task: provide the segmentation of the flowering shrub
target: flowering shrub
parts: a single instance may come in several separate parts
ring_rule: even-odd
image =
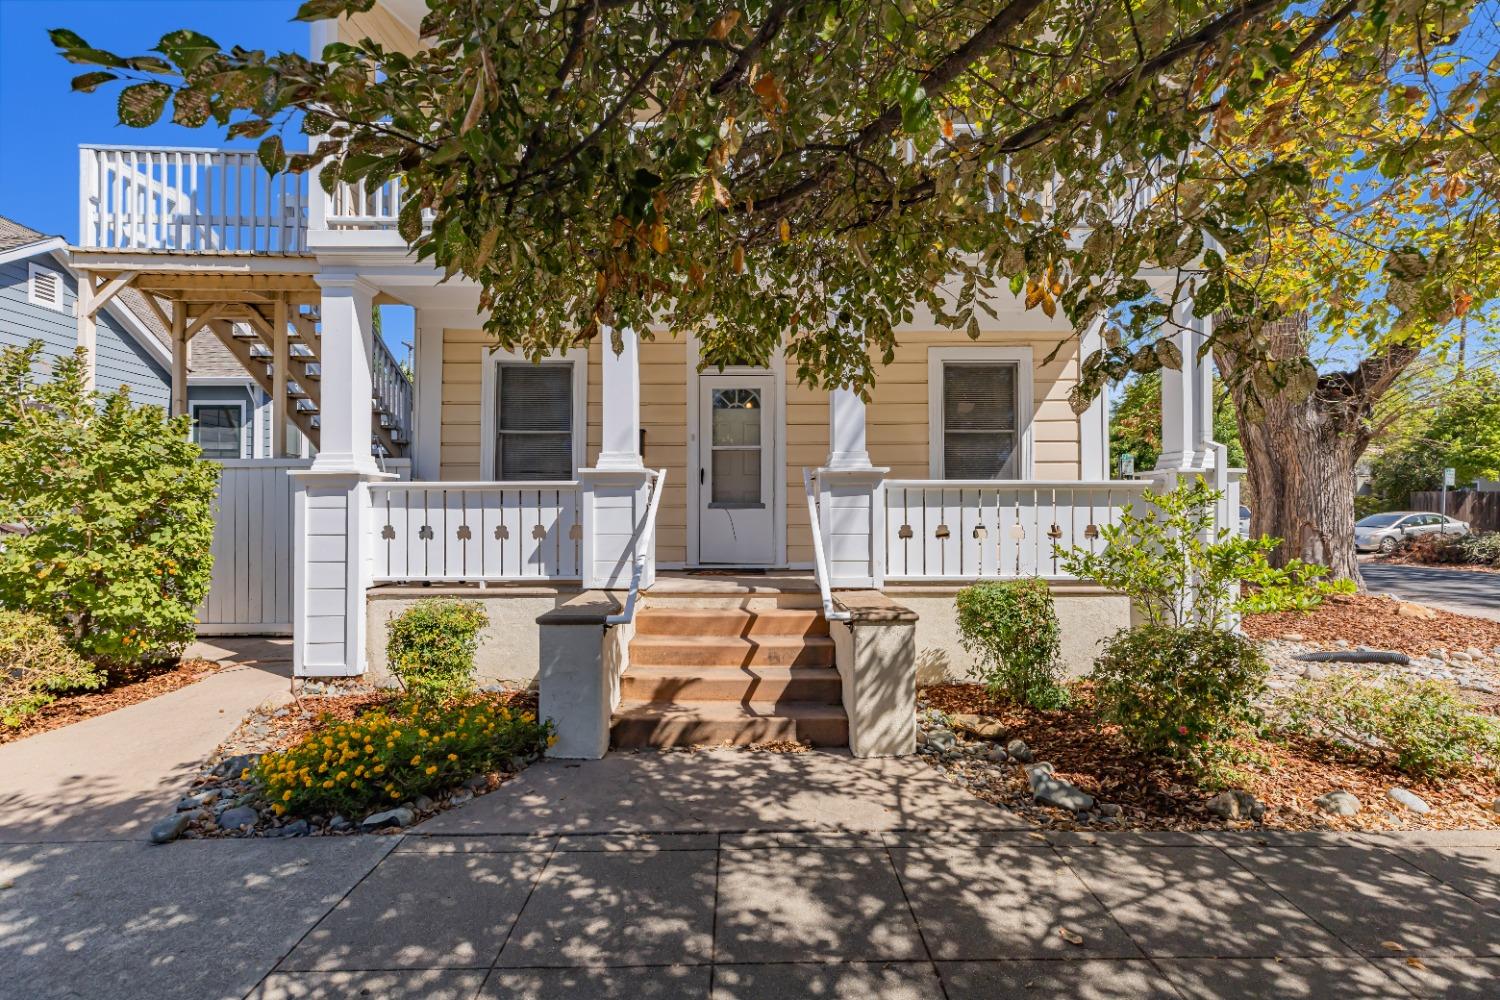
[[[41,617],[25,612],[0,609],[0,726],[18,726],[29,716],[56,699],[58,694],[71,691],[100,688],[105,682],[107,676],[67,646],[58,630]]]
[[[1119,631],[1107,641],[1091,675],[1102,717],[1118,725],[1124,738],[1138,750],[1169,755],[1200,766],[1215,742],[1255,719],[1254,700],[1264,689],[1269,668],[1253,642],[1227,631],[1193,627],[1174,627],[1149,624]]]
[[[289,749],[261,757],[251,776],[278,815],[336,813],[355,816],[458,785],[473,775],[502,769],[511,758],[540,751],[551,742],[551,722],[539,722],[534,712],[502,706],[488,700],[440,704],[409,701],[368,713],[353,721],[333,722],[317,730]]]

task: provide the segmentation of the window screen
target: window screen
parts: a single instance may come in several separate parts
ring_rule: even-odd
[[[497,415],[496,478],[502,481],[527,480],[567,480],[573,477],[572,419],[573,409],[572,366],[567,364],[499,363],[498,368],[496,410]]]
[[[943,366],[943,476],[950,479],[1014,479],[1018,476],[1017,463],[1018,420],[1016,390],[1018,366],[1012,363],[956,363]]]
[[[233,404],[216,405],[198,405],[194,407],[195,424],[194,429],[194,439],[201,447],[205,458],[222,460],[242,458],[243,412],[240,406]]]

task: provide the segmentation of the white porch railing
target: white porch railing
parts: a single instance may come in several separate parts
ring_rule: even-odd
[[[373,337],[375,348],[372,369],[372,393],[375,413],[396,444],[403,445],[410,442],[414,393],[412,382],[402,370],[400,364],[384,342],[382,337]]]
[[[80,147],[80,245],[89,249],[141,249],[192,252],[302,253],[306,248],[308,182],[306,175],[283,174],[268,175],[252,152],[192,148],[85,145]]]
[[[373,582],[505,582],[531,580],[566,580],[582,578],[582,523],[579,484],[575,481],[535,481],[531,482],[474,482],[370,483],[372,507]]]
[[[803,473],[805,493],[814,552],[814,571],[825,618],[830,621],[848,621],[851,617],[849,612],[837,610],[832,599],[830,585],[830,574],[824,549],[817,473],[804,467]]]
[[[633,623],[642,587],[654,562],[654,535],[666,477],[666,469],[650,472],[651,483],[649,500],[639,528],[639,541],[635,558],[632,563],[632,573],[626,600],[621,612],[605,617],[606,625],[620,625]]]
[[[1013,482],[940,480],[888,480],[885,484],[885,579],[890,580],[965,580],[1027,576],[1065,578],[1057,552],[1073,546],[1102,550],[1101,528],[1117,522],[1124,504],[1138,500],[1150,483],[1139,481],[1078,482],[1074,481]]]
[[[324,221],[328,229],[394,229],[398,221],[400,211],[406,197],[402,178],[395,177],[372,189],[363,182],[338,184],[328,198]]]

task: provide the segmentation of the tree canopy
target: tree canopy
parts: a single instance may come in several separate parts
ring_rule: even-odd
[[[1061,312],[1076,329],[1107,319],[1109,346],[1086,361],[1074,404],[1082,407],[1106,380],[1181,362],[1163,333],[1185,311],[1224,318],[1219,327],[1253,358],[1258,323],[1286,307],[1284,294],[1263,295],[1256,270],[1289,208],[1311,197],[1316,151],[1288,138],[1298,93],[1340,97],[1352,127],[1337,138],[1362,157],[1350,175],[1409,179],[1400,204],[1465,204],[1470,220],[1495,210],[1500,96],[1494,57],[1477,66],[1461,45],[1476,0],[754,0],[732,6],[648,0],[570,0],[555,5],[429,0],[421,51],[403,55],[369,40],[328,46],[319,60],[229,47],[187,30],[166,34],[150,55],[124,56],[96,49],[67,28],[51,33],[66,58],[95,68],[74,80],[79,91],[118,85],[121,122],[142,127],[162,117],[258,139],[267,170],[320,170],[325,189],[340,181],[377,185],[399,174],[409,195],[398,227],[423,259],[478,282],[490,332],[536,355],[623,326],[696,330],[707,362],[766,357],[781,342],[805,382],[866,386],[894,344],[893,328],[926,305],[941,323],[975,333],[996,289],[1009,289],[1049,317]],[[1478,298],[1467,263],[1428,243],[1370,239],[1369,257],[1398,331],[1440,325]],[[1342,185],[1311,198],[1319,216],[1344,215],[1371,195]],[[308,0],[297,16],[310,21],[369,9],[375,0]],[[1363,289],[1340,286],[1330,318],[1368,297]],[[1273,387],[1301,378],[1297,366],[1264,365]],[[1162,277],[1154,297],[1142,271]]]

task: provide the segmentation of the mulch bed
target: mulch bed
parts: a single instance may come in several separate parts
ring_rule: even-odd
[[[1500,795],[1500,780],[1477,777],[1430,782],[1407,776],[1377,761],[1350,755],[1313,740],[1297,739],[1247,741],[1239,747],[1260,759],[1235,765],[1247,778],[1240,786],[1268,806],[1262,828],[1302,830],[1500,829],[1500,816],[1486,807]],[[979,684],[948,684],[925,687],[918,694],[929,705],[951,715],[965,713],[998,718],[1007,729],[1006,739],[1022,738],[1040,760],[1052,762],[1056,775],[1105,802],[1120,804],[1125,811],[1112,828],[1162,830],[1248,828],[1257,824],[1225,821],[1207,812],[1204,805],[1215,791],[1201,788],[1189,772],[1171,761],[1140,755],[1126,746],[1116,727],[1100,723],[1094,716],[1089,685],[1074,685],[1075,705],[1066,711],[1041,712],[991,700]],[[988,765],[988,785],[970,789],[988,800],[1007,807],[1043,825],[1058,828],[1099,828],[1102,823],[1081,819],[1070,812],[1035,805],[1024,769],[1014,764]],[[1341,787],[1359,798],[1364,807],[1354,817],[1334,817],[1316,810],[1314,798]],[[1413,790],[1434,808],[1426,816],[1408,812],[1387,801],[1386,790],[1398,786]],[[961,761],[937,765],[977,772],[976,766]]]
[[[1244,632],[1253,639],[1274,639],[1296,634],[1311,642],[1332,642],[1343,640],[1352,644],[1422,655],[1437,647],[1460,651],[1474,646],[1486,652],[1500,647],[1500,622],[1433,609],[1431,618],[1406,617],[1398,614],[1397,609],[1402,602],[1366,595],[1335,595],[1327,598],[1312,612],[1282,612],[1244,616],[1242,625]]]
[[[188,659],[173,663],[146,665],[111,671],[107,685],[100,689],[61,697],[25,720],[19,727],[0,726],[0,745],[63,727],[157,697],[196,682],[223,668],[219,663],[202,659]]]

